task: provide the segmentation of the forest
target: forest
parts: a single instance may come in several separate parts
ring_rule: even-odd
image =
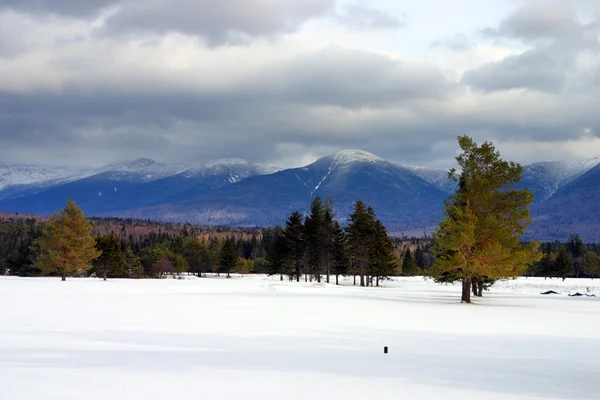
[[[143,220],[108,218],[90,218],[95,245],[102,253],[92,264],[92,268],[72,275],[105,278],[162,278],[188,272],[202,277],[208,274],[263,274],[278,275],[284,279],[336,282],[340,275],[354,277],[354,284],[375,285],[389,277],[426,275],[434,262],[432,238],[388,237],[385,227],[378,221],[373,210],[359,201],[342,229],[339,222],[346,219],[336,216],[330,200],[315,199],[308,216],[292,213],[285,225],[272,228],[246,228],[212,227],[165,223]],[[48,219],[31,216],[3,215],[0,219],[0,275],[39,276],[44,275],[36,263],[40,251],[38,242]],[[596,243],[584,243],[576,234],[566,242],[541,243],[540,250],[543,255],[540,261],[531,264],[524,274],[528,276],[567,278],[594,278],[600,276],[600,245]]]

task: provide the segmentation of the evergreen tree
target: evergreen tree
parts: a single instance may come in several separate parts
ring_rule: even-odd
[[[419,245],[416,250],[415,253],[415,262],[417,270],[418,271],[422,272],[427,268],[425,256],[425,252],[421,246]]]
[[[326,226],[325,216],[326,212],[320,197],[316,197],[311,205],[311,211],[310,216],[306,217],[304,230],[305,234],[307,269],[310,276],[320,282],[321,278],[321,274],[325,266],[328,253],[328,244],[324,241]]]
[[[126,277],[131,278],[138,278],[143,277],[144,271],[141,262],[140,257],[135,254],[130,247],[126,248],[124,253],[125,259],[125,271]]]
[[[296,211],[290,215],[290,217],[286,223],[286,227],[283,232],[286,244],[287,254],[291,268],[290,279],[294,276],[299,283],[302,270],[302,264],[305,258],[305,235],[303,221],[303,217],[301,213]]]
[[[347,243],[347,238],[344,232],[337,221],[335,221],[333,231],[333,269],[335,274],[336,280],[336,285],[339,285],[339,275],[345,275],[347,274],[350,262],[348,254]]]
[[[560,277],[564,280],[568,277],[572,275],[574,270],[573,265],[570,259],[568,249],[564,246],[560,246],[554,264],[554,276]]]
[[[113,235],[96,236],[96,247],[101,253],[100,255],[93,263],[96,274],[102,275],[103,280],[107,281],[107,276],[116,277],[122,277],[124,274],[126,258],[124,253],[121,249],[121,240],[117,237]]]
[[[445,220],[440,223],[434,235],[435,244],[434,253],[436,257],[433,267],[429,270],[429,274],[437,279],[450,278],[462,281],[462,302],[470,303],[471,287],[473,278],[497,279],[517,276],[521,274],[529,264],[539,259],[537,243],[520,244],[520,236],[531,223],[529,208],[533,201],[533,194],[526,189],[518,190],[513,187],[520,182],[523,170],[519,164],[503,161],[491,143],[487,142],[479,146],[465,135],[458,138],[462,153],[456,158],[461,170],[460,176],[456,178],[456,171],[452,170],[450,174],[458,184],[456,192],[445,204]]]
[[[280,274],[280,280],[283,280],[284,269],[286,269],[289,249],[282,228],[278,226],[271,232],[268,241],[266,258],[267,274],[270,275]]]
[[[579,278],[580,275],[583,271],[584,264],[585,252],[584,244],[581,238],[577,235],[571,235],[567,242],[567,248],[570,254],[572,262],[574,267],[575,277]]]
[[[412,256],[412,254],[410,250],[410,248],[407,248],[404,254],[402,265],[402,270],[405,276],[415,276],[417,273],[417,265],[415,260]]]
[[[360,276],[360,286],[365,286],[365,276],[371,260],[371,254],[372,242],[375,231],[375,227],[371,211],[366,207],[365,203],[359,200],[354,205],[353,212],[350,216],[350,223],[345,229],[348,236],[348,246],[349,252]]]
[[[67,275],[78,272],[85,272],[91,268],[91,262],[100,256],[100,252],[95,247],[95,241],[91,234],[93,227],[85,217],[81,209],[70,199],[65,208],[52,216],[44,229],[43,236],[38,240],[41,252],[36,263],[44,274],[55,273],[60,274],[64,282]]]
[[[397,261],[394,252],[394,246],[393,241],[389,238],[386,227],[375,217],[374,211],[372,214],[375,219],[374,224],[374,234],[371,243],[371,257],[369,274],[371,278],[375,277],[376,281],[376,286],[379,286],[380,280],[385,279],[394,274],[397,266]]]
[[[221,252],[221,263],[222,271],[226,273],[229,279],[231,270],[235,268],[237,264],[238,260],[238,256],[233,242],[231,238],[228,238],[224,243]]]
[[[600,258],[597,253],[591,251],[587,253],[585,258],[584,273],[589,276],[590,276],[593,281],[594,277],[600,276]]]

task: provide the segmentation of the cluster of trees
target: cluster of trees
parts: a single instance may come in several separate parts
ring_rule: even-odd
[[[320,283],[323,276],[328,284],[331,276],[335,276],[336,284],[339,284],[339,275],[353,275],[355,285],[357,276],[360,277],[360,286],[373,286],[373,280],[378,287],[381,280],[397,273],[398,261],[393,240],[389,238],[386,228],[376,216],[374,210],[359,200],[355,203],[347,225],[343,230],[336,219],[332,201],[328,198],[323,202],[319,196],[311,203],[310,214],[305,217],[298,211],[293,212],[289,217],[284,227],[275,228],[273,239],[267,245],[267,263],[270,274],[279,274],[282,280],[285,274],[291,280],[300,281],[302,275],[305,281],[314,280]]]
[[[558,277],[565,279],[569,277],[588,277],[593,279],[600,276],[600,258],[599,254],[600,248],[599,244],[585,244],[581,238],[577,235],[572,235],[566,243],[554,242],[541,244],[540,249],[543,255],[540,261],[530,265],[527,271],[527,275],[543,277],[547,278]]]

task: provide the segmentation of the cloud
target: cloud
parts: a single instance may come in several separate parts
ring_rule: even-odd
[[[161,0],[120,0],[117,11],[106,23],[105,29],[109,32],[151,32],[155,33],[178,32],[204,36],[212,43],[223,43],[236,34],[242,34],[252,36],[268,36],[283,32],[292,32],[307,20],[321,16],[333,6],[335,0],[307,0],[290,2],[286,0],[239,0],[217,1]]]
[[[468,71],[462,76],[462,82],[474,88],[486,91],[492,91],[518,89],[527,89],[553,93],[559,93],[564,86],[568,68],[572,65],[572,58],[560,53],[556,53],[551,49],[532,49],[518,55],[507,57],[500,61],[489,63],[477,69]]]
[[[86,0],[82,1],[64,0],[2,0],[0,3],[0,9],[5,8],[17,11],[22,11],[39,15],[50,14],[57,14],[71,16],[91,16],[97,14],[103,9],[115,4],[117,0]]]
[[[83,1],[63,0],[4,0],[0,5],[12,10],[36,14],[56,14],[74,17],[98,17],[110,10],[110,16],[102,24],[104,35],[113,35],[117,33],[135,34],[177,32],[203,36],[211,43],[216,44],[225,42],[240,35],[259,36],[268,36],[283,32],[292,32],[307,20],[324,15],[334,4],[336,0],[305,0],[299,1],[277,0],[229,0],[225,1],[153,0],[87,0]]]
[[[586,25],[580,22],[573,6],[564,2],[541,3],[535,2],[522,7],[500,23],[498,28],[487,28],[485,34],[499,38],[519,39],[533,47],[517,55],[511,55],[499,61],[491,62],[476,69],[464,73],[462,82],[478,90],[489,91],[520,89],[559,93],[563,92],[573,69],[576,65],[577,57],[584,51],[598,52],[600,50],[596,25],[596,21]]]
[[[516,38],[527,41],[542,39],[552,39],[563,38],[568,35],[576,34],[581,28],[575,9],[569,3],[554,1],[533,2],[522,7],[501,22],[498,28],[489,28],[483,31],[488,35],[493,36]]]
[[[406,26],[407,24],[405,17],[399,18],[382,10],[365,5],[357,2],[346,4],[341,13],[337,15],[337,20],[341,23],[351,28],[364,30],[381,29],[398,29]]]
[[[251,13],[231,9],[238,1],[214,3],[212,11],[196,1],[176,10],[168,10],[163,1],[136,3],[125,0],[114,14],[99,20],[98,14],[107,3],[99,3],[85,10],[63,10],[55,4],[53,14],[32,7],[0,12],[0,161],[10,162],[74,163],[100,165],[113,161],[144,156],[167,162],[201,162],[220,157],[242,157],[253,161],[291,165],[306,162],[343,148],[361,148],[402,163],[447,166],[453,164],[457,135],[470,134],[479,141],[491,139],[505,146],[506,156],[525,162],[547,158],[539,152],[568,142],[563,158],[577,156],[576,143],[590,143],[580,137],[583,128],[599,134],[600,124],[596,106],[600,101],[600,55],[594,46],[591,21],[579,23],[579,34],[560,29],[551,34],[537,27],[534,34],[513,29],[509,42],[513,44],[517,30],[528,44],[489,46],[471,30],[431,47],[431,40],[463,28],[453,26],[414,43],[416,51],[396,45],[396,39],[408,34],[413,25],[394,33],[395,28],[363,35],[365,41],[358,44],[322,32],[347,33],[331,11],[332,1],[284,2],[276,0],[260,0],[273,7],[260,9],[258,0]],[[248,39],[240,45],[230,39],[234,30]],[[466,51],[448,51],[448,47],[461,48],[461,42],[473,45]],[[520,142],[530,147],[531,151],[516,151]],[[367,23],[368,30],[387,26]],[[204,22],[194,27],[191,20],[197,17]],[[395,8],[392,15],[401,15],[401,8]],[[189,13],[190,21],[177,17]],[[332,30],[318,30],[329,23]]]
[[[462,33],[456,33],[453,37],[445,39],[441,39],[433,42],[431,45],[434,48],[446,48],[455,51],[465,51],[471,49],[473,45],[466,34]]]

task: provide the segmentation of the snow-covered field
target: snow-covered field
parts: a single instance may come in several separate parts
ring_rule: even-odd
[[[459,304],[459,286],[440,286],[419,278],[398,279],[381,288],[371,288],[280,282],[278,278],[248,277],[230,279],[142,280],[116,280],[72,279],[65,282],[52,278],[29,279],[0,277],[0,398],[8,400],[41,399],[130,399],[445,399],[600,399],[600,297],[569,297],[565,294],[575,291],[600,294],[600,280],[561,280],[525,279],[500,283],[473,305]],[[552,289],[564,294],[544,297],[539,292]],[[389,354],[383,354],[383,346],[389,346]]]

